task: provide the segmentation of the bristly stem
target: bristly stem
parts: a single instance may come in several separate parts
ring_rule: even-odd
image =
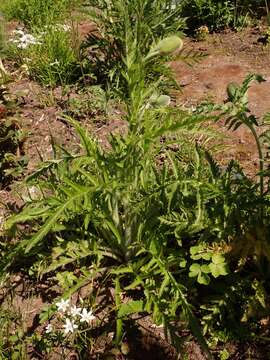
[[[259,181],[260,187],[260,194],[261,198],[263,198],[264,190],[264,178],[263,174],[264,166],[264,160],[263,153],[258,135],[252,124],[248,125],[248,126],[253,135],[256,142],[259,158],[259,173],[260,183]]]
[[[121,343],[122,338],[123,334],[123,320],[119,318],[117,313],[116,328],[116,333],[115,342],[117,346]],[[116,278],[115,283],[115,298],[116,312],[118,313],[119,308],[121,304],[121,290],[119,278]]]

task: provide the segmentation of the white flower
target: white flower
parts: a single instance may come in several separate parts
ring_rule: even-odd
[[[69,332],[73,333],[78,327],[78,325],[76,325],[74,321],[69,319],[70,318],[66,318],[66,322],[63,327],[64,331],[64,334],[68,334]]]
[[[70,301],[68,298],[67,300],[61,299],[61,301],[57,302],[56,305],[58,309],[58,311],[65,312],[66,312],[70,305],[69,303]]]
[[[25,43],[20,43],[16,46],[21,49],[26,49],[28,45]]]
[[[20,29],[18,29],[11,32],[13,33],[11,34],[15,35],[19,35],[23,36],[24,35],[24,31]]]
[[[71,308],[69,314],[73,317],[75,317],[81,315],[81,308],[74,306],[72,307]]]
[[[50,333],[53,331],[53,328],[51,324],[48,324],[45,329],[45,333],[49,334]]]
[[[21,41],[18,39],[13,39],[13,38],[9,40],[9,42],[18,43]]]
[[[25,49],[30,45],[39,45],[42,43],[38,40],[40,40],[40,36],[38,37],[36,37],[31,34],[23,33],[25,32],[21,30],[17,30],[13,32],[15,38],[9,40],[12,42],[18,45],[16,46],[21,49]]]
[[[82,311],[83,312],[79,315],[81,316],[80,322],[85,322],[89,323],[97,318],[93,315],[93,313],[91,309],[89,312],[84,308]]]
[[[60,65],[60,62],[58,60],[54,60],[56,61],[50,63],[49,65],[52,66],[56,65]]]

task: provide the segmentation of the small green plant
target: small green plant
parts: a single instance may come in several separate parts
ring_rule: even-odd
[[[45,25],[52,24],[64,18],[67,12],[70,8],[73,2],[72,0],[7,0],[9,1],[4,1],[0,8],[9,20],[14,18],[22,22],[29,28],[37,28],[42,27]]]
[[[0,312],[0,323],[1,327],[0,334],[0,355],[1,359],[6,360],[10,359],[13,360],[27,360],[27,347],[26,345],[24,328],[22,322],[21,316],[17,312],[2,308]]]
[[[47,29],[41,45],[37,47],[27,54],[32,61],[29,63],[30,73],[34,77],[46,85],[54,86],[58,84],[64,85],[73,81],[81,77],[81,71],[79,61],[75,49],[72,48],[70,34],[63,30],[51,27]]]
[[[62,299],[57,302],[43,311],[40,315],[41,323],[44,328],[42,334],[34,334],[32,340],[36,350],[41,354],[45,356],[48,355],[53,354],[56,346],[60,348],[63,357],[67,357],[74,352],[75,349],[80,352],[82,348],[86,349],[88,348],[89,338],[94,331],[100,326],[100,320],[96,317],[91,309],[89,310],[87,305],[82,300],[78,307],[68,299]],[[91,355],[91,349],[90,347],[87,353]]]
[[[251,21],[251,15],[256,18],[256,5],[251,3],[250,1],[242,0],[217,0],[219,1],[211,0],[193,0],[187,3],[183,13],[188,17],[188,25],[190,30],[198,29],[202,26],[207,26],[210,31],[219,31],[231,27],[237,30],[249,25]],[[198,37],[198,31],[196,30],[196,34]]]
[[[4,85],[0,89],[0,159],[0,182],[1,186],[7,185],[10,181],[10,180],[20,176],[22,173],[27,161],[23,156],[22,145],[26,134],[22,131],[18,121],[14,116],[14,110],[17,106],[17,102],[9,93]]]
[[[191,259],[196,261],[200,260],[200,263],[196,262],[193,262],[189,270],[189,277],[196,277],[198,282],[198,283],[206,285],[210,284],[210,278],[209,274],[216,278],[220,276],[224,276],[228,274],[228,266],[226,262],[225,258],[222,254],[211,251],[208,247],[204,248],[202,244],[190,247]]]
[[[68,100],[67,105],[67,109],[66,113],[73,118],[79,120],[83,118],[87,119],[91,118],[95,121],[100,121],[100,118],[106,120],[106,116],[110,109],[110,105],[107,93],[99,86],[90,86],[78,90],[78,97],[72,97]]]
[[[126,25],[129,20],[139,25],[135,29],[137,40],[137,46],[142,55],[147,55],[150,46],[155,46],[155,42],[167,36],[174,34],[181,34],[185,26],[185,20],[181,15],[182,7],[182,3],[171,0],[164,1],[160,0],[149,1],[133,0],[128,2],[118,1],[94,0],[88,0],[90,7],[89,13],[91,21],[95,21],[99,31],[90,33],[83,46],[84,50],[88,55],[91,71],[95,78],[96,83],[106,88],[110,87],[116,93],[125,95],[126,89],[124,88],[125,82],[119,74],[124,70],[123,58],[125,58],[126,50]],[[159,58],[154,62],[149,62],[146,81],[157,77],[161,74],[168,78],[171,73],[168,67],[163,66]]]
[[[45,27],[44,31],[40,31],[33,35],[21,30],[17,30],[14,34],[14,38],[11,39],[11,44],[8,51],[11,58],[16,59],[18,64],[26,66],[30,76],[44,84],[44,85],[53,87],[60,84],[65,85],[74,81],[82,76],[80,61],[77,49],[73,47],[71,39],[72,35],[72,29],[67,25],[59,24]]]
[[[228,27],[233,24],[234,16],[234,9],[233,5],[231,1],[227,1],[201,0],[192,0],[188,5],[187,15],[191,15],[190,21],[192,27],[196,23],[198,26],[207,25],[211,31],[216,30],[220,30],[224,28]]]

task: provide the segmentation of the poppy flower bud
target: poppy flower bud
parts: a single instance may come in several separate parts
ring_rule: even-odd
[[[181,38],[177,36],[171,36],[161,40],[157,45],[154,51],[159,53],[161,55],[168,55],[172,53],[177,50],[181,50],[183,46],[183,42]]]
[[[165,107],[169,105],[171,100],[170,96],[166,95],[160,95],[158,96],[154,96],[150,99],[150,103],[153,107],[158,108]]]

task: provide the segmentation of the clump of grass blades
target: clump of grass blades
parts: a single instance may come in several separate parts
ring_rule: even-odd
[[[3,2],[0,6],[0,8],[8,19],[16,19],[24,23],[27,27],[31,28],[38,27],[42,27],[47,24],[51,24],[63,19],[73,3],[73,0],[9,0]]]
[[[77,38],[77,34],[72,27],[65,25],[66,26],[59,25],[54,25],[46,26],[42,32],[34,32],[34,37],[31,33],[29,36],[33,37],[34,41],[30,44],[21,44],[16,42],[10,43],[6,53],[9,58],[15,59],[18,65],[26,65],[30,76],[36,80],[47,86],[65,85],[73,82],[81,78],[82,75],[80,54],[77,45],[73,39]]]

